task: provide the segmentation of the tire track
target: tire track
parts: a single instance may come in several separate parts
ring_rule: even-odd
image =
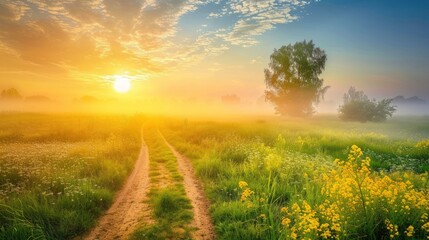
[[[123,239],[127,239],[133,232],[139,222],[144,222],[149,224],[153,222],[151,218],[151,210],[147,203],[149,187],[149,155],[147,147],[142,136],[142,144],[139,156],[134,168],[126,183],[119,192],[110,208],[104,216],[102,216],[97,225],[85,239],[90,240],[100,240]]]
[[[177,159],[179,172],[181,173],[184,179],[184,184],[187,197],[189,198],[193,207],[193,220],[191,224],[192,227],[196,228],[196,230],[193,234],[193,239],[204,240],[211,240],[215,239],[215,234],[214,227],[210,215],[209,209],[210,205],[208,200],[205,196],[203,189],[199,181],[196,177],[191,164],[190,160],[175,150],[175,149],[165,138],[160,131],[160,134],[164,140],[167,145],[173,153]]]

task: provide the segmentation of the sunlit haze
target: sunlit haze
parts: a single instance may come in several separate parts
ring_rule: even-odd
[[[128,77],[120,76],[115,76],[114,79],[114,88],[117,92],[121,93],[125,93],[129,91],[131,87],[130,79],[126,78]]]
[[[230,240],[311,239],[429,239],[429,0],[0,0],[0,240],[54,239],[75,240],[155,239]]]
[[[311,40],[327,54],[326,67],[321,76],[329,89],[316,109],[318,113],[335,113],[345,92],[352,86],[364,91],[372,98],[416,97],[427,103],[402,109],[397,113],[428,113],[429,89],[429,1],[382,1],[322,0],[318,1],[288,0],[239,1],[233,0],[182,1],[162,0],[93,0],[89,1],[61,0],[2,0],[0,5],[0,90],[15,88],[24,99],[20,102],[6,103],[0,100],[0,111],[80,111],[147,112],[185,114],[195,113],[215,114],[219,113],[250,114],[274,114],[273,107],[264,100],[264,70],[268,65],[273,50],[300,41]]]

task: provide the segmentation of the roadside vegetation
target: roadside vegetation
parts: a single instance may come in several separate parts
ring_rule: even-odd
[[[69,239],[83,234],[95,225],[96,220],[110,205],[115,193],[119,189],[130,172],[138,155],[141,143],[140,136],[140,121],[135,117],[58,115],[28,114],[2,114],[0,123],[0,239]]]
[[[164,127],[168,130],[166,136],[176,148],[192,159],[197,173],[204,183],[207,195],[212,202],[211,213],[219,239],[349,239],[353,238],[380,239],[421,239],[429,236],[428,220],[429,206],[428,180],[429,154],[427,148],[428,118],[398,118],[382,124],[343,123],[328,117],[304,121],[288,120],[277,122],[261,120],[255,121],[239,121],[235,123],[215,122],[171,122]]]

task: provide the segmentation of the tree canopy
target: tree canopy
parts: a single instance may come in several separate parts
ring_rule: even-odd
[[[7,100],[21,100],[22,98],[22,97],[18,91],[14,88],[10,88],[10,89],[3,90],[0,94],[0,99]]]
[[[312,115],[315,111],[314,107],[324,95],[328,88],[323,86],[323,79],[319,77],[325,67],[327,57],[324,51],[314,45],[312,41],[297,42],[293,45],[282,46],[279,50],[275,49],[270,58],[269,68],[265,69],[265,79],[266,87],[265,96],[266,100],[274,104],[277,114],[302,117]]]
[[[396,110],[395,106],[391,106],[392,99],[383,99],[380,101],[370,100],[364,92],[356,90],[354,87],[351,87],[345,95],[344,93],[344,103],[339,108],[339,115],[342,120],[351,121],[359,121],[363,122],[370,121],[376,122],[385,121],[387,117],[391,117]]]

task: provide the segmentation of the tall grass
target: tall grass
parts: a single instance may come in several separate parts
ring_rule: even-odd
[[[425,214],[429,213],[429,209],[427,204],[429,184],[427,176],[429,153],[425,148],[425,136],[414,137],[427,130],[427,125],[421,124],[399,135],[394,133],[395,129],[402,129],[405,120],[401,119],[400,124],[388,122],[387,125],[365,125],[338,123],[332,120],[322,120],[316,126],[314,121],[299,123],[291,121],[283,123],[273,122],[260,122],[220,123],[195,122],[191,124],[172,122],[165,126],[168,137],[179,150],[191,158],[199,176],[203,180],[207,194],[212,202],[211,212],[219,239],[353,239],[357,238],[372,239],[394,238],[422,238],[427,236]],[[349,162],[351,146],[356,145],[362,146],[363,153],[371,159],[370,165],[361,168],[360,163],[346,173],[343,165]],[[388,185],[401,186],[388,188],[392,193],[398,192],[395,202],[381,193]],[[350,195],[326,193],[338,189],[351,189]],[[369,174],[353,180],[352,175],[366,168]],[[336,176],[331,174],[340,172],[344,173]],[[344,160],[334,162],[336,158]],[[410,208],[410,213],[404,210]]]
[[[137,157],[140,144],[139,127],[140,120],[127,117],[101,116],[62,116],[40,115],[8,115],[0,120],[1,132],[0,147],[0,239],[70,239],[83,234],[93,226],[96,220],[111,204],[115,191],[119,189],[127,176],[130,172]]]

